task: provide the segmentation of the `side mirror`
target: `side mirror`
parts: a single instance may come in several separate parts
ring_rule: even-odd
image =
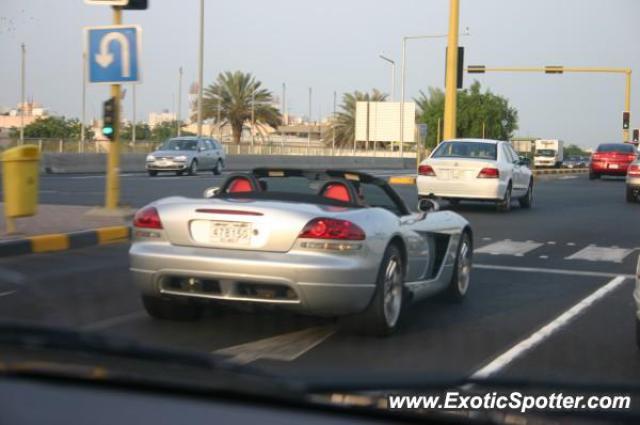
[[[202,152],[206,150],[206,147],[202,146],[198,148],[198,151]]]
[[[216,196],[220,193],[221,189],[218,187],[211,187],[204,190],[203,197],[207,199],[212,198]]]
[[[426,198],[421,198],[423,199],[419,199],[417,206],[418,211],[423,212],[432,212],[437,211],[440,209],[439,205],[435,200]]]

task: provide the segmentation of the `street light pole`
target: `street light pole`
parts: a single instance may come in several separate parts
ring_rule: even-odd
[[[181,107],[182,91],[182,87],[183,69],[180,65],[178,75],[178,96],[177,100],[176,121],[176,127],[177,125],[176,133],[179,138],[181,135],[181,113],[182,105]]]
[[[21,45],[21,98],[20,115],[21,119],[20,132],[20,145],[24,144],[24,131],[25,101],[25,89],[26,85],[25,81],[26,67],[26,47],[23,42]]]
[[[199,86],[198,95],[197,124],[197,133],[198,137],[202,137],[202,126],[203,104],[203,67],[204,45],[204,0],[200,0],[200,21],[199,44],[198,73],[198,82]]]
[[[307,156],[309,151],[311,138],[311,133],[312,117],[311,119],[312,111],[312,89],[313,88],[309,87],[308,92],[308,102],[309,100],[308,109],[308,128],[307,149]]]
[[[335,154],[335,139],[336,133],[335,135],[336,119],[336,111],[337,95],[336,91],[334,91],[333,96],[333,109],[332,130],[332,156],[336,155]]]
[[[448,41],[446,77],[444,123],[444,139],[452,139],[456,137],[457,80],[458,56],[458,41],[459,19],[459,0],[450,0],[450,12]]]
[[[447,38],[448,34],[435,34],[433,35],[428,35],[406,36],[402,37],[402,48],[401,71],[401,91],[400,124],[400,151],[402,156],[403,151],[404,137],[404,110],[406,87],[406,76],[407,72],[406,61],[406,46],[408,40]],[[463,36],[468,36],[469,32],[468,27],[467,27]]]
[[[379,56],[379,58],[391,64],[391,81],[390,100],[393,101],[395,100],[395,70],[396,62],[391,59],[385,56],[383,52]]]
[[[136,84],[132,84],[132,127],[131,140],[132,144],[135,144],[136,140],[136,124],[137,120],[136,115]]]
[[[255,131],[255,87],[254,87],[252,92],[251,105],[251,145],[252,149],[254,147]]]
[[[84,152],[84,146],[86,135],[86,128],[85,130],[86,122],[86,84],[87,86],[86,77],[86,72],[87,64],[86,66],[87,54],[85,49],[82,55],[82,98],[81,121],[81,127],[80,144],[79,148],[80,152]]]

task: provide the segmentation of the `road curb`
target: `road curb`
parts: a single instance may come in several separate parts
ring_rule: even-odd
[[[127,226],[112,226],[83,231],[67,233],[51,234],[32,236],[4,241],[0,241],[0,257],[6,257],[30,254],[53,252],[57,252],[94,246],[128,241],[130,239],[131,229]]]

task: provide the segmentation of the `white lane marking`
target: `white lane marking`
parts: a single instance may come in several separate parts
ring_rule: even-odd
[[[572,242],[569,242],[568,241],[567,246],[575,246],[576,244]]]
[[[577,276],[598,277],[612,277],[623,276],[627,278],[634,278],[635,274],[625,274],[590,271],[574,270],[560,269],[544,268],[522,267],[505,266],[486,264],[474,264],[472,268],[479,269],[505,271],[531,273],[542,273]]]
[[[547,244],[552,245],[556,245],[556,242],[554,241],[550,241],[548,242],[547,243]]]
[[[10,295],[18,291],[16,290],[10,290],[8,291],[0,292],[0,297],[2,297]]]
[[[299,357],[318,345],[331,336],[336,332],[336,328],[331,326],[321,326],[284,334],[247,343],[221,349],[213,351],[213,353],[231,356],[230,361],[235,363],[244,364],[252,362],[260,359],[264,359],[284,361],[292,361]]]
[[[550,257],[547,255],[540,255],[539,258],[542,259],[547,259]]]
[[[562,176],[558,178],[561,180],[569,180],[576,179],[579,177],[575,176]]]
[[[581,313],[621,285],[626,280],[626,276],[617,276],[610,281],[547,324],[497,357],[486,365],[471,375],[471,379],[481,379],[493,375],[536,346],[564,327]]]
[[[633,249],[628,249],[613,247],[601,247],[594,245],[590,245],[564,259],[569,260],[603,261],[620,263],[635,250]]]
[[[98,331],[139,319],[140,318],[146,316],[147,313],[140,311],[130,313],[109,318],[91,323],[83,326],[82,329],[86,331]]]
[[[489,241],[493,238],[489,237],[483,237],[482,240],[485,241]]]
[[[483,253],[481,254],[502,255],[512,255],[521,256],[543,245],[544,244],[532,241],[520,242],[514,241],[507,239],[487,245],[475,250],[475,254]]]

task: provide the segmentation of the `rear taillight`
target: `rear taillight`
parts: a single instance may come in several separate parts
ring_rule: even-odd
[[[627,157],[628,160],[632,162],[636,160],[637,158],[638,157],[634,154],[628,154]]]
[[[307,223],[300,234],[298,238],[311,239],[351,240],[365,240],[365,233],[360,227],[350,221],[337,219],[325,218],[316,218]]]
[[[631,176],[636,177],[640,177],[640,165],[637,165],[633,164],[635,165],[630,165],[628,169],[628,175]]]
[[[424,176],[436,176],[436,175],[433,169],[430,165],[420,165],[418,168],[418,174]]]
[[[134,216],[133,222],[133,226],[138,228],[157,229],[163,229],[163,228],[157,209],[153,207],[147,207],[140,210],[138,210]]]
[[[498,169],[497,168],[487,167],[488,168],[483,168],[478,175],[477,178],[499,178],[500,174]]]

